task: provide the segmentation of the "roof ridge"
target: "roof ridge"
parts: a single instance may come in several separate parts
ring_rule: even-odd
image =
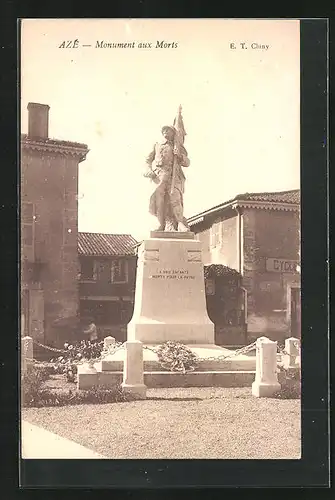
[[[239,203],[243,202],[266,203],[272,204],[272,206],[289,205],[299,205],[300,201],[300,188],[278,191],[249,192],[237,194],[235,197],[225,201],[206,210],[203,210],[187,218],[190,221],[204,216],[209,213],[213,213],[219,210],[224,209],[234,204],[234,202]],[[283,199],[279,199],[282,195]],[[266,199],[261,200],[262,197]]]
[[[296,188],[296,189],[285,190],[279,191],[270,191],[252,192],[248,192],[242,193],[237,195],[234,199],[241,196],[250,195],[277,195],[281,194],[297,192],[300,191],[300,188]]]
[[[62,145],[67,146],[65,145],[84,148],[82,147],[88,148],[88,145],[84,143],[64,139],[60,139],[48,137],[44,138],[45,137],[32,137],[30,136],[26,133],[21,133],[21,139],[27,140],[33,142],[43,143],[48,144],[48,143],[58,145]]]
[[[79,254],[90,256],[112,256],[133,255],[137,240],[130,234],[100,233],[95,233],[82,231],[78,231],[78,246]]]
[[[84,231],[78,231],[78,234],[91,234],[98,235],[109,236],[107,235],[114,236],[129,236],[134,237],[130,234],[132,233],[108,233],[102,232]]]

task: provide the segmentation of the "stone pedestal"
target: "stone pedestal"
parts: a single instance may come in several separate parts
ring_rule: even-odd
[[[128,340],[139,340],[146,344],[160,344],[166,341],[178,341],[185,344],[214,344],[214,325],[208,317],[206,305],[204,274],[201,246],[201,242],[194,240],[194,233],[168,232],[152,232],[150,239],[143,241],[138,250],[138,258],[134,312],[133,316],[128,326],[127,336]]]
[[[32,337],[28,336],[26,336],[21,338],[21,369],[23,373],[27,371],[28,364],[31,364],[33,359],[33,341]]]
[[[86,363],[83,365],[78,365],[77,389],[81,390],[84,389],[90,389],[98,385],[99,376],[97,371],[95,367],[92,363]]]
[[[285,350],[287,354],[284,355],[283,360],[283,365],[285,369],[290,370],[299,369],[299,366],[297,361],[300,354],[299,347],[300,343],[299,339],[293,338],[295,337],[291,337],[285,340]]]
[[[259,337],[256,342],[256,375],[255,380],[252,385],[252,395],[258,397],[270,397],[278,391],[281,387],[278,381],[277,374],[277,343],[272,341],[265,337]]]
[[[146,386],[144,385],[143,366],[143,347],[141,341],[127,341],[125,344],[125,350],[126,354],[124,362],[122,388],[127,392],[143,399],[146,397]]]
[[[108,336],[104,338],[104,350],[108,350],[111,346],[115,345],[116,342],[114,337],[110,336]]]

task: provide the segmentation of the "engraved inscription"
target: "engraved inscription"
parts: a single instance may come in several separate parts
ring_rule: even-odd
[[[156,274],[154,274],[149,277],[153,279],[168,280],[181,280],[179,279],[187,280],[191,280],[195,279],[195,275],[190,275],[188,270],[168,269],[161,269],[163,270],[159,270]]]

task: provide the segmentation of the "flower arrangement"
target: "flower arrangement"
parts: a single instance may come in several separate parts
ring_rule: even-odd
[[[158,347],[157,351],[158,359],[162,367],[170,371],[176,371],[185,373],[187,372],[194,371],[197,366],[197,356],[186,346],[178,342],[171,341],[167,341]]]

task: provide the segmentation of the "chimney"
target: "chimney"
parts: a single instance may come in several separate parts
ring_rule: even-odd
[[[28,137],[33,138],[48,139],[49,111],[50,107],[48,105],[30,102],[27,107],[28,111]]]

